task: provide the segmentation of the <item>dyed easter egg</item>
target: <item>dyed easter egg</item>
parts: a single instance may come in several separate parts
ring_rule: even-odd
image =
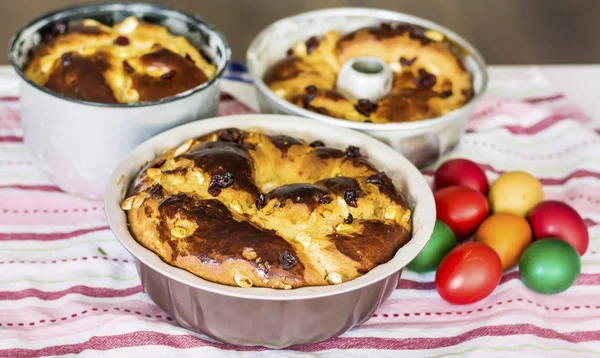
[[[503,213],[498,213],[490,216],[480,225],[475,234],[475,240],[483,243],[491,247],[499,256],[501,260],[503,269],[507,269],[517,264],[521,255],[527,247],[532,242],[532,234],[530,226],[526,219],[518,215]]]
[[[440,264],[437,270],[435,279],[436,289],[442,298],[447,301],[454,304],[468,304],[476,302],[490,295],[500,282],[502,271],[502,265],[499,257],[495,251],[487,245],[477,242],[466,242],[457,246],[449,252]]]
[[[468,187],[456,186],[451,186],[439,190],[434,193],[436,208],[437,219],[442,221],[450,227],[456,236],[458,240],[465,239],[475,232],[480,223],[487,217],[489,210],[488,203],[484,195],[477,191]]]
[[[489,191],[488,198],[492,213],[512,213],[517,215],[524,216],[538,204],[543,200],[544,196],[542,185],[536,178],[525,172],[521,171],[515,171],[502,174],[497,180],[492,183]]]
[[[529,214],[528,218],[532,228],[535,239],[550,237],[554,237],[567,242],[571,245],[582,255],[586,252],[589,244],[589,231],[584,221],[578,213],[571,207],[564,203],[556,201],[545,201],[536,206]]]
[[[429,241],[425,247],[413,261],[407,266],[409,269],[419,273],[434,271],[447,253],[455,246],[457,242],[454,234],[450,228],[440,220],[437,220],[435,224],[433,233]]]
[[[489,186],[487,178],[483,170],[475,163],[467,159],[458,159],[448,160],[437,169],[434,175],[434,188],[435,190],[450,186],[465,186],[478,191],[485,195],[488,191]]]
[[[580,257],[577,251],[571,245],[564,241],[554,238],[545,238],[531,244],[525,251],[520,259],[519,270],[522,282],[529,288],[534,291],[545,294],[555,294],[566,290],[574,283],[580,274],[581,264]]]

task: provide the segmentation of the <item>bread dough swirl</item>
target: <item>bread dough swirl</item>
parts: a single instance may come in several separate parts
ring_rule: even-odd
[[[275,94],[301,107],[318,113],[352,121],[382,123],[416,121],[441,116],[466,104],[473,97],[472,76],[463,65],[455,46],[440,33],[409,24],[393,24],[385,23],[377,27],[362,28],[342,36],[338,32],[328,31],[322,38],[312,37],[305,42],[300,42],[288,51],[287,57],[270,67],[262,79]],[[374,103],[364,99],[348,99],[335,90],[336,80],[341,67],[349,59],[364,57],[378,57],[389,65],[394,73],[394,79],[392,91]]]
[[[342,283],[353,279],[390,260],[409,239],[411,230],[411,212],[404,197],[385,173],[379,171],[361,155],[358,148],[350,146],[345,151],[324,146],[319,142],[308,144],[301,140],[283,135],[269,135],[230,128],[192,139],[156,158],[144,167],[131,185],[122,206],[127,213],[130,230],[137,241],[160,256],[165,262],[189,271],[207,280],[223,284],[244,287],[266,287],[284,289]]]

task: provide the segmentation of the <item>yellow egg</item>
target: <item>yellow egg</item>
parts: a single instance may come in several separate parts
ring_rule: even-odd
[[[542,185],[534,176],[522,171],[508,172],[500,176],[492,185],[489,190],[488,199],[492,213],[512,213],[517,215],[524,216],[539,203],[543,201],[544,195]]]

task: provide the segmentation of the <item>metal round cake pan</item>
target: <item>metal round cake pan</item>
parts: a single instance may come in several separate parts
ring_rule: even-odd
[[[247,63],[250,74],[255,85],[257,97],[261,112],[298,115],[338,126],[362,131],[386,143],[402,153],[413,163],[420,168],[432,163],[458,143],[467,126],[468,118],[487,87],[488,77],[484,59],[474,46],[454,32],[431,21],[407,14],[384,10],[364,8],[337,8],[309,12],[285,18],[277,21],[261,31],[252,41],[247,52]],[[286,56],[286,51],[298,42],[304,41],[312,36],[321,36],[331,29],[343,34],[365,27],[378,25],[384,22],[401,22],[417,25],[440,32],[457,46],[463,54],[462,59],[465,67],[473,76],[474,97],[464,106],[439,117],[411,122],[377,124],[373,123],[355,122],[316,113],[297,106],[278,96],[263,81],[263,76],[272,65]]]
[[[57,11],[34,20],[22,28],[10,41],[9,60],[22,81],[20,99],[25,144],[29,150],[37,167],[47,175],[51,181],[65,191],[93,199],[101,199],[108,178],[113,169],[127,153],[140,143],[154,135],[169,128],[201,118],[213,117],[217,114],[220,91],[219,82],[230,59],[230,48],[220,32],[199,17],[158,5],[142,3],[113,3],[78,6]],[[89,18],[111,25],[129,16],[135,16],[139,19],[163,26],[176,35],[182,35],[195,47],[202,50],[217,67],[216,75],[207,82],[180,94],[155,101],[129,104],[108,104],[83,101],[62,96],[34,83],[24,75],[23,68],[28,62],[30,53],[54,24],[80,20]]]
[[[119,164],[109,180],[105,195],[105,209],[109,225],[119,241],[134,257],[143,287],[152,300],[160,307],[172,315],[179,324],[188,329],[201,332],[220,341],[240,345],[257,345],[275,348],[281,348],[299,344],[319,342],[339,335],[369,319],[396,287],[402,270],[427,244],[435,224],[435,205],[431,190],[420,172],[404,157],[392,148],[365,134],[345,128],[337,128],[330,125],[295,116],[255,114],[215,118],[194,122],[166,131],[141,144]],[[125,213],[120,206],[129,185],[142,166],[169,148],[179,145],[190,138],[228,127],[294,136],[308,141],[321,140],[331,147],[344,148],[350,145],[358,146],[375,166],[386,171],[394,183],[405,195],[413,212],[411,240],[399,250],[390,261],[376,267],[366,274],[353,280],[338,285],[305,287],[289,290],[232,287],[208,281],[164,262],[156,254],[139,244],[130,233]]]

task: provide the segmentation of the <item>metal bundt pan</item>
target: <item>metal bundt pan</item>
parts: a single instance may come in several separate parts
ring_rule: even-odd
[[[431,21],[407,14],[384,10],[363,8],[338,8],[308,12],[282,19],[272,24],[260,32],[251,43],[247,53],[247,66],[257,90],[258,102],[263,113],[294,114],[338,126],[362,131],[386,143],[405,155],[414,164],[420,168],[432,163],[458,143],[467,126],[468,118],[487,87],[488,78],[485,61],[479,52],[466,40],[454,32]],[[285,57],[286,51],[298,42],[303,41],[312,36],[321,36],[328,30],[334,30],[343,34],[368,26],[378,25],[384,22],[402,22],[417,25],[440,32],[456,45],[464,55],[463,60],[465,66],[473,77],[474,96],[466,105],[440,117],[411,122],[376,124],[350,121],[316,113],[297,106],[276,95],[262,80],[264,74],[273,64]]]

